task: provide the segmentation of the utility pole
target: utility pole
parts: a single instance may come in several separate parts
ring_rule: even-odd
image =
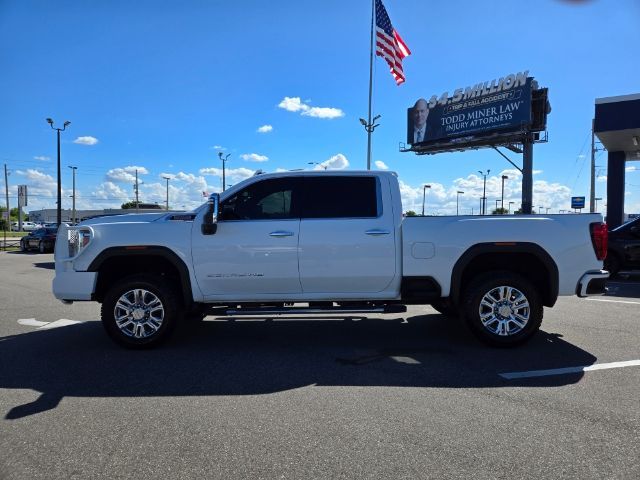
[[[169,183],[170,177],[166,176],[161,177],[166,180],[166,211],[170,210],[169,209]]]
[[[73,224],[77,223],[76,220],[76,206],[75,208],[76,200],[76,199],[75,176],[77,168],[76,166],[68,166],[68,168],[71,168],[73,173],[73,185],[72,206],[72,215],[71,224]]]
[[[464,191],[457,191],[456,206],[456,214],[458,217],[459,213],[459,198],[460,194],[464,194]]]
[[[368,135],[367,139],[368,143],[367,150],[367,170],[371,170],[371,135],[375,129],[379,124],[375,123],[382,115],[376,115],[371,121],[371,97],[369,103],[369,115],[368,117],[369,121],[366,121],[362,118],[359,119],[361,124],[363,125]],[[370,90],[370,97],[371,95],[371,88]]]

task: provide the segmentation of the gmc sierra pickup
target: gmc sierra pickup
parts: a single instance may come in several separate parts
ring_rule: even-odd
[[[407,304],[429,304],[448,316],[460,316],[480,339],[495,346],[511,346],[524,342],[540,328],[544,307],[552,307],[560,294],[584,296],[604,293],[604,283],[609,274],[601,268],[607,249],[607,229],[600,215],[520,215],[421,217],[403,217],[398,177],[392,172],[297,172],[256,175],[219,194],[212,194],[208,202],[192,212],[126,215],[98,218],[60,228],[55,249],[54,296],[63,301],[100,301],[102,322],[111,339],[129,348],[152,347],[167,338],[177,323],[188,317],[203,317],[210,313],[234,315],[250,314],[404,312]]]

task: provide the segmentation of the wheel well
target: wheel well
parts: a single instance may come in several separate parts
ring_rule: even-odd
[[[163,277],[169,281],[179,296],[188,305],[191,301],[191,294],[188,273],[184,279],[184,273],[170,260],[162,255],[115,255],[103,260],[98,269],[98,278],[94,298],[97,302],[102,302],[109,288],[124,278],[136,273],[143,273]]]
[[[454,295],[458,296],[462,293],[473,279],[479,274],[499,270],[507,271],[521,275],[533,283],[539,291],[543,304],[550,307],[554,305],[558,294],[557,285],[557,274],[550,271],[549,267],[535,254],[526,252],[497,252],[477,255],[465,266],[459,280],[459,285]]]

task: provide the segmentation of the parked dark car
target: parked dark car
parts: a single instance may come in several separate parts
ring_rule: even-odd
[[[37,250],[41,253],[45,253],[54,250],[57,232],[57,227],[47,227],[45,228],[40,228],[23,237],[20,242],[21,250],[24,252],[31,250]]]
[[[610,270],[612,278],[621,271],[635,270],[640,269],[640,217],[609,231],[608,242],[608,250],[607,257],[605,261],[605,269]]]

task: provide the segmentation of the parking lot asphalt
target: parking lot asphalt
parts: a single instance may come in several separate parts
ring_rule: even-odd
[[[477,342],[458,321],[449,320],[427,306],[411,306],[406,314],[347,317],[209,317],[197,325],[184,325],[164,347],[150,351],[125,351],[109,341],[99,321],[99,305],[91,303],[62,304],[52,297],[53,255],[0,251],[0,479],[69,478],[413,478],[594,478],[640,478],[640,347],[640,276],[628,276],[610,283],[607,296],[585,299],[562,297],[553,309],[546,309],[541,332],[526,345],[513,349],[491,349]]]

